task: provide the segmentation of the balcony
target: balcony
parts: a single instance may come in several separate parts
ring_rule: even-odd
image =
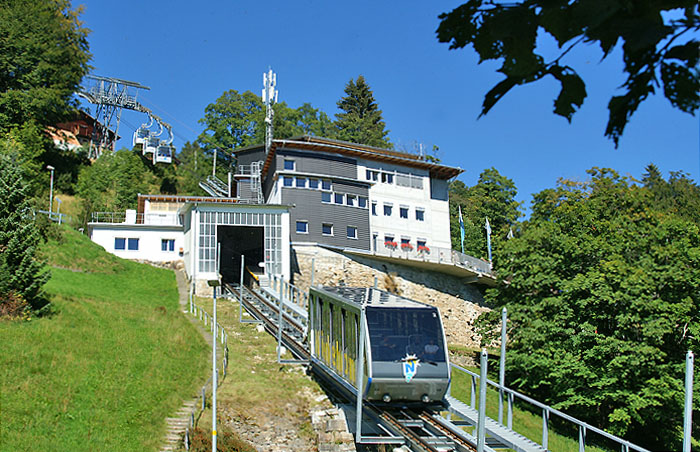
[[[351,250],[345,249],[349,253],[359,255],[371,256],[377,259],[427,270],[439,272],[461,277],[470,282],[476,282],[491,286],[495,285],[496,277],[489,262],[462,253],[448,248],[434,247],[421,247],[417,249],[412,246],[403,246],[394,242],[378,243],[375,250],[369,251]]]
[[[169,226],[182,226],[182,218],[176,213],[157,212],[143,213],[137,213],[136,211],[128,210],[125,212],[92,212],[91,223],[116,224],[133,224],[146,225]]]

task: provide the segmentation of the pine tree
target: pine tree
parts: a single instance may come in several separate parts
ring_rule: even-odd
[[[4,304],[23,299],[34,309],[42,308],[45,303],[42,288],[50,276],[36,257],[40,236],[34,222],[28,199],[28,186],[16,164],[10,157],[0,154],[0,313]]]
[[[389,132],[385,129],[386,125],[382,118],[382,112],[378,108],[372,92],[362,75],[359,75],[356,81],[350,80],[345,88],[346,96],[336,103],[341,112],[337,114],[335,123],[337,130],[337,137],[342,140],[384,148],[393,147],[387,138]]]

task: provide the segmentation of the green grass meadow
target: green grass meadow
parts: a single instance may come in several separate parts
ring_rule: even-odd
[[[45,287],[55,311],[53,315],[22,322],[0,321],[0,451],[155,451],[161,443],[166,429],[165,418],[175,413],[185,399],[191,399],[206,378],[208,346],[180,311],[175,276],[173,272],[118,259],[76,232],[64,228],[60,242],[47,243],[42,252],[49,263],[52,277]]]

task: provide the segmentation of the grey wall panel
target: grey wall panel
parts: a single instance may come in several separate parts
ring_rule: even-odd
[[[331,155],[310,151],[301,151],[290,149],[282,149],[277,151],[276,158],[279,170],[283,170],[284,166],[284,159],[295,160],[295,171],[303,173],[321,174],[325,175],[356,179],[357,177],[357,160],[337,155]]]
[[[349,183],[342,181],[333,181],[332,189],[334,192],[355,194],[358,195],[368,196],[368,187],[365,185],[355,184]]]
[[[282,188],[282,204],[297,205],[290,209],[290,229],[291,241],[324,243],[328,245],[369,250],[370,243],[369,222],[369,209],[363,209],[341,205],[327,204],[321,202],[321,191],[287,188]],[[296,225],[297,220],[308,221],[308,234],[297,234]],[[347,226],[357,226],[357,240],[347,239]],[[333,236],[322,235],[322,223],[333,224]]]
[[[240,152],[236,156],[238,165],[248,165],[256,161],[264,161],[266,158],[266,156],[263,148]]]
[[[431,181],[431,199],[446,201],[448,201],[448,184],[447,180],[443,180],[431,178],[430,183]]]

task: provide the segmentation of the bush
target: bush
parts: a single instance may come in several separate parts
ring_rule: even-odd
[[[217,451],[226,452],[256,452],[255,448],[244,440],[240,439],[236,433],[225,427],[220,427],[217,432]],[[190,451],[195,452],[210,452],[212,448],[212,435],[210,430],[205,430],[197,427],[191,434],[190,439]],[[180,443],[181,450],[184,450],[184,443]]]

